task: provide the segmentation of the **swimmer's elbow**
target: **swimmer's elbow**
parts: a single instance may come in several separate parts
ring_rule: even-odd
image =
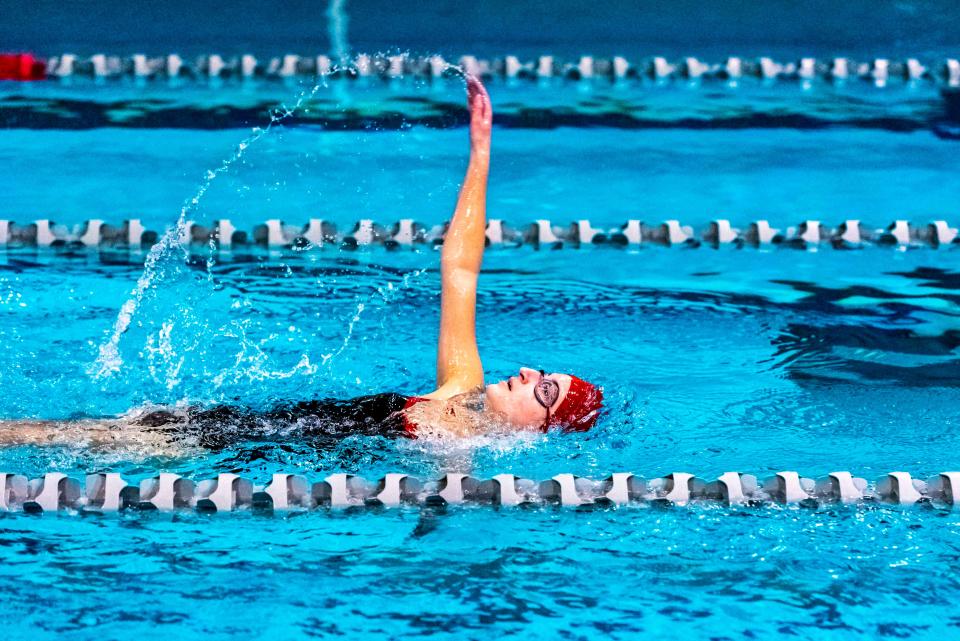
[[[477,289],[477,279],[481,273],[479,267],[457,263],[450,264],[444,263],[442,267],[444,289],[460,292],[465,292]]]

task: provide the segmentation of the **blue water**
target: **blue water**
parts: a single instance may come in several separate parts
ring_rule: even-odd
[[[953,637],[960,622],[956,609],[960,516],[940,508],[846,507],[741,509],[698,505],[679,509],[639,507],[593,512],[459,508],[441,514],[410,509],[360,514],[313,513],[292,518],[233,515],[0,516],[0,630],[4,639],[305,638],[760,638],[849,639]],[[168,470],[198,479],[229,470],[264,483],[274,471],[301,472],[314,480],[341,470],[374,479],[389,471],[431,477],[458,469],[481,477],[504,472],[541,480],[563,471],[599,479],[620,470],[651,478],[682,470],[708,479],[731,469],[766,476],[788,468],[814,478],[842,468],[871,479],[906,468],[919,479],[958,468],[958,252],[945,250],[835,252],[672,250],[489,251],[478,300],[478,334],[490,380],[526,365],[573,372],[604,384],[610,413],[590,433],[436,443],[351,437],[332,450],[314,450],[301,443],[244,444],[216,453],[159,454],[149,449],[105,450],[88,444],[0,449],[0,469],[22,473],[116,471],[134,480]],[[321,251],[248,263],[187,264],[176,251],[160,262],[155,282],[121,340],[116,372],[98,378],[97,358],[142,269],[18,254],[0,261],[0,417],[61,419],[117,414],[140,404],[243,402],[262,407],[280,400],[430,389],[438,313],[437,255],[432,251]],[[611,226],[629,217],[678,218],[696,227],[721,214],[741,223],[760,215],[781,226],[815,216],[831,223],[856,216],[880,227],[895,218],[952,218],[959,190],[954,168],[957,146],[921,127],[907,132],[836,123],[826,128],[658,129],[497,127],[489,213],[520,224],[542,216],[564,223],[584,217]],[[214,182],[191,217],[203,222],[226,216],[243,229],[272,216],[295,222],[321,216],[347,228],[356,219],[442,221],[452,209],[465,161],[466,133],[462,126],[330,131],[293,120],[262,140]],[[0,138],[2,217],[25,222],[42,216],[72,225],[90,217],[117,220],[136,215],[152,226],[170,225],[209,169],[218,167],[250,129],[58,128],[4,130]],[[907,92],[868,95],[923,122]],[[692,91],[671,102],[693,111],[711,102],[708,91]],[[549,99],[582,110],[575,87]],[[532,89],[514,96],[521,106],[545,100]],[[740,96],[745,109],[769,109],[763,100]]]
[[[953,567],[960,527],[956,513],[920,508],[734,509],[700,506],[669,510],[630,508],[601,514],[464,508],[437,515],[409,510],[349,517],[318,513],[290,519],[243,516],[110,516],[102,518],[0,516],[5,602],[7,638],[153,638],[171,634],[209,638],[319,636],[478,638],[494,633],[533,639],[567,632],[578,637],[684,634],[799,635],[805,638],[925,637],[952,630],[948,599],[958,587]],[[611,414],[590,434],[446,445],[352,437],[332,451],[314,451],[300,444],[239,446],[215,455],[173,457],[86,447],[6,449],[0,453],[0,468],[24,472],[113,470],[137,480],[160,468],[199,478],[230,470],[264,482],[274,470],[298,471],[316,479],[336,470],[376,476],[398,470],[430,477],[455,468],[483,476],[506,471],[539,479],[563,470],[599,478],[614,470],[631,470],[649,477],[687,469],[708,478],[733,468],[766,475],[789,467],[815,477],[843,467],[871,479],[906,467],[921,479],[957,465],[956,378],[931,383],[924,367],[957,368],[948,332],[956,327],[956,257],[938,253],[686,253],[665,251],[593,253],[588,273],[563,252],[491,255],[479,302],[481,344],[490,376],[504,375],[522,362],[572,370],[605,383]],[[395,294],[381,294],[424,256],[395,256],[388,270],[381,253],[346,261],[331,255],[307,271],[247,267],[214,269],[212,284],[203,270],[171,273],[123,342],[124,367],[115,378],[96,382],[85,372],[138,271],[44,267],[3,271],[3,413],[15,417],[111,413],[141,402],[244,400],[255,405],[280,399],[426,389],[432,376],[437,277],[430,271]],[[359,300],[367,305],[345,350],[325,367],[321,355],[337,350]],[[954,285],[915,272],[933,261],[953,275]],[[773,281],[792,278],[825,288],[812,295]],[[880,332],[909,329],[911,338],[894,342]],[[845,343],[831,328],[852,328],[854,344]]]
[[[348,43],[357,51],[412,49],[455,55],[553,54],[560,55],[723,55],[808,55],[812,52],[840,55],[892,56],[957,51],[960,17],[952,0],[900,0],[893,2],[810,0],[800,3],[783,0],[771,0],[759,6],[750,2],[706,2],[702,0],[680,0],[664,5],[617,0],[585,6],[575,0],[554,0],[547,9],[540,3],[496,0],[480,3],[401,4],[388,6],[374,0],[349,0],[342,3],[348,19]],[[68,50],[87,55],[98,52],[165,54],[173,50],[188,55],[217,51],[227,54],[281,55],[288,50],[305,53],[331,51],[326,16],[328,3],[308,0],[287,0],[281,9],[271,9],[256,0],[236,0],[222,10],[183,0],[150,4],[38,0],[31,3],[5,0],[7,20],[0,21],[0,40],[10,49],[33,49],[52,56]]]
[[[675,217],[697,228],[720,216],[743,225],[760,217],[782,226],[813,218],[835,225],[854,217],[879,228],[900,217],[921,223],[933,218],[949,218],[960,193],[954,165],[959,143],[942,141],[928,131],[898,133],[870,130],[634,130],[568,128],[548,131],[509,129],[496,132],[488,205],[489,215],[519,226],[542,217],[563,225],[584,218],[608,227],[636,217],[653,223]],[[203,224],[225,216],[244,230],[275,216],[295,225],[315,216],[335,222],[346,231],[359,219],[370,218],[386,224],[408,217],[432,225],[449,218],[466,162],[463,130],[412,129],[399,132],[321,132],[310,127],[280,131],[250,149],[236,167],[217,179],[192,217]],[[69,225],[94,217],[114,222],[136,216],[155,229],[171,225],[181,205],[210,167],[215,167],[248,132],[240,130],[207,131],[99,129],[82,132],[10,130],[0,137],[0,163],[21,169],[0,174],[4,217],[24,223],[45,217]]]

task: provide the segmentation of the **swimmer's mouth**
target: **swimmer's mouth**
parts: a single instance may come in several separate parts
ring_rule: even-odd
[[[507,382],[508,390],[512,391],[512,377],[511,379],[507,379],[506,384]]]

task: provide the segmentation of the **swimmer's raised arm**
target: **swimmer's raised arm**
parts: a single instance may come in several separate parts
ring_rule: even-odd
[[[485,245],[486,213],[485,209],[487,181],[489,166],[492,111],[488,94],[479,79],[467,77],[468,105],[470,112],[470,159],[453,218],[445,235],[441,258],[442,289],[441,298],[441,316],[437,363],[437,389],[428,398],[445,399],[483,385],[483,370],[477,345],[475,328],[477,283]]]

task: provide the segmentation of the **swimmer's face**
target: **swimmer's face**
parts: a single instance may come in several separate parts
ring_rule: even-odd
[[[502,416],[513,426],[529,429],[538,429],[544,426],[547,416],[547,409],[536,399],[535,390],[541,382],[541,371],[529,368],[521,368],[518,374],[498,383],[487,385],[485,389],[486,404],[488,409]],[[559,394],[550,407],[551,416],[562,403],[570,387],[571,379],[568,375],[556,373],[547,373],[542,377],[555,381],[559,388]]]

